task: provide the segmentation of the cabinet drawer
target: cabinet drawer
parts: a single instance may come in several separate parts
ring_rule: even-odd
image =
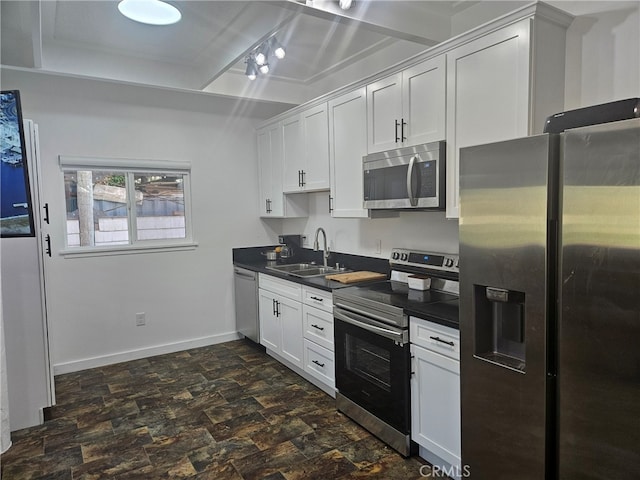
[[[333,352],[310,341],[304,338],[304,370],[311,375],[332,388],[335,388],[334,357]]]
[[[331,351],[334,351],[334,331],[333,314],[307,305],[303,305],[304,333],[304,337],[314,342]]]
[[[302,286],[303,303],[323,310],[327,312],[333,312],[332,299],[332,293],[318,289],[310,287]]]
[[[271,291],[272,292],[297,301],[301,301],[302,296],[301,292],[302,288],[299,284],[285,280],[265,274],[259,273],[259,288]]]
[[[411,343],[422,347],[428,350],[439,353],[455,360],[459,360],[460,356],[459,331],[455,329],[431,322],[415,317],[410,317],[410,339]]]

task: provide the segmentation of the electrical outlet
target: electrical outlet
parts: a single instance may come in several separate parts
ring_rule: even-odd
[[[136,313],[136,326],[144,326],[146,323],[146,314],[143,312],[139,312],[141,313]]]

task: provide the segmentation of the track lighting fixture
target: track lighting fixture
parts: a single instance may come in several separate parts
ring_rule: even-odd
[[[265,74],[269,73],[270,68],[269,63],[269,58],[271,55],[278,59],[283,59],[285,56],[285,52],[284,48],[277,40],[274,35],[257,47],[253,52],[249,54],[245,61],[247,65],[245,74],[250,80],[254,80],[258,75],[258,73]]]

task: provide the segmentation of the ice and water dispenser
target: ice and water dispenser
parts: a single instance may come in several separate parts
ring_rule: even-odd
[[[525,330],[525,296],[524,292],[474,284],[475,318],[475,357],[509,368],[524,372],[526,367],[525,350],[526,345]]]

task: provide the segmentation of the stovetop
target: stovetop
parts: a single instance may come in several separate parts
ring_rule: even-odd
[[[459,299],[457,295],[434,290],[427,290],[423,291],[410,289],[405,282],[390,281],[371,283],[366,285],[347,287],[333,293],[336,298],[345,298],[365,304],[372,307],[384,305],[386,309],[391,308],[401,309],[405,314],[418,317],[457,329],[459,325],[458,317]]]

